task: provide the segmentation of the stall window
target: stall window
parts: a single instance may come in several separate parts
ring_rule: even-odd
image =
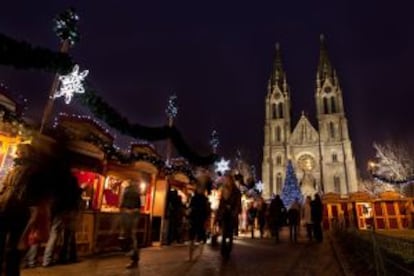
[[[102,208],[100,208],[104,211],[119,211],[120,197],[122,180],[111,176],[108,176],[105,182],[102,201]]]

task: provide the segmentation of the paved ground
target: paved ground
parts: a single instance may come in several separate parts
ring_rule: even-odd
[[[218,250],[206,244],[202,252],[195,261],[188,261],[188,247],[181,245],[158,248],[154,247],[142,250],[139,268],[127,271],[124,267],[129,260],[122,255],[102,256],[83,260],[79,263],[70,265],[23,270],[22,276],[49,276],[95,275],[100,276],[137,275],[141,276],[150,275],[170,276],[193,275],[201,276],[226,275],[287,275],[291,276],[298,275],[302,276],[311,275],[327,275],[331,276],[342,275],[342,272],[331,247],[330,242],[326,240],[321,244],[310,244],[301,238],[298,244],[292,244],[287,241],[286,233],[284,233],[282,242],[275,244],[271,239],[253,240],[242,236],[236,240],[231,258],[227,261],[223,261]]]

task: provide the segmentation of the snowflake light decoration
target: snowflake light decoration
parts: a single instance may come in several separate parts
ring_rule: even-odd
[[[213,130],[211,134],[210,143],[211,148],[212,146],[213,151],[216,151],[220,143],[218,133],[216,130]]]
[[[258,181],[255,185],[255,189],[259,192],[261,193],[263,190],[264,185],[262,181]]]
[[[216,169],[215,167],[215,172],[218,173],[224,174],[226,171],[230,170],[230,166],[229,165],[230,161],[223,158],[221,158],[221,160],[215,163]]]
[[[68,75],[59,76],[59,80],[61,81],[61,85],[59,90],[54,94],[53,98],[58,98],[63,96],[65,99],[65,103],[68,104],[72,101],[71,100],[75,93],[79,93],[80,94],[85,92],[85,90],[83,85],[83,81],[90,71],[86,70],[79,72],[79,66],[75,65],[71,73],[67,74]]]
[[[171,95],[169,98],[167,107],[165,111],[168,117],[170,118],[174,118],[176,117],[178,113],[177,100],[177,96],[175,95]]]

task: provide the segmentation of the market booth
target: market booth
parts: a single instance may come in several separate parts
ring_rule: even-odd
[[[379,194],[378,198],[373,201],[373,212],[375,227],[377,229],[388,229],[393,230],[408,229],[412,220],[412,213],[410,212],[412,205],[412,198],[407,198],[396,192],[389,191]]]
[[[125,164],[112,160],[108,161],[106,172],[106,177],[102,195],[102,202],[99,213],[96,220],[96,239],[95,252],[100,252],[114,249],[120,246],[119,240],[120,232],[120,210],[119,205],[121,201],[121,196],[126,183],[130,181],[139,185],[141,196],[141,215],[136,229],[136,233],[139,246],[148,246],[151,242],[152,218],[156,184],[159,169],[158,165],[161,164],[161,160],[156,152],[149,145],[143,144],[138,145],[132,145],[130,153],[130,162]]]
[[[102,197],[103,187],[105,179],[104,175],[106,163],[106,156],[100,145],[113,143],[113,137],[110,135],[92,119],[84,117],[64,115],[60,115],[58,119],[57,132],[60,135],[59,139],[66,139],[66,144],[69,151],[69,159],[71,164],[73,176],[75,176],[82,191],[81,198],[82,196],[81,211],[78,220],[76,234],[77,249],[79,255],[87,255],[94,252],[96,240],[95,238],[96,232],[96,215],[100,209]]]
[[[7,94],[4,87],[0,86],[0,186],[6,174],[12,165],[15,154],[16,146],[20,143],[25,142],[30,143],[29,131],[25,128],[22,122],[18,105],[11,97],[7,96]]]
[[[170,161],[170,165],[165,170],[166,174],[167,186],[167,193],[164,199],[165,203],[164,208],[162,215],[161,227],[162,231],[160,242],[162,244],[168,243],[168,232],[171,231],[174,226],[170,221],[170,217],[175,217],[175,215],[170,213],[170,209],[176,210],[176,208],[169,208],[168,205],[177,203],[177,196],[181,201],[182,206],[188,206],[189,202],[191,198],[195,192],[195,188],[194,181],[195,179],[190,166],[184,158],[175,158]],[[186,226],[184,224],[181,233],[183,240],[187,240],[187,231],[185,231]]]
[[[340,196],[337,194],[331,193],[323,195],[324,211],[324,216],[323,223],[324,229],[332,229],[334,224],[345,228],[352,227],[363,230],[369,229],[373,226],[378,230],[393,230],[412,229],[414,224],[413,222],[414,214],[414,199],[410,197],[404,197],[399,193],[391,191],[386,191],[374,197],[368,193],[364,192],[357,192],[344,196]]]

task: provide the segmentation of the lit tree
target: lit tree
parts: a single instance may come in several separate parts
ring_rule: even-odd
[[[360,180],[358,183],[358,190],[361,191],[366,192],[372,195],[377,195],[383,192],[388,191],[394,191],[396,187],[387,183],[372,180],[368,180],[364,179],[365,180]]]
[[[398,146],[388,143],[384,145],[380,145],[374,142],[373,146],[376,151],[376,157],[378,161],[375,165],[376,169],[375,172],[379,175],[395,180],[403,180],[408,178],[412,173],[414,163],[410,156],[409,152],[406,148],[402,146]]]
[[[299,199],[299,201],[302,201],[302,195],[301,191],[299,187],[297,178],[291,161],[289,160],[286,171],[286,176],[281,196],[281,198],[286,208],[289,208],[291,205],[295,200],[295,199]]]
[[[383,185],[382,190],[390,190],[390,184],[395,187],[400,189],[401,192],[407,191],[412,191],[413,181],[413,176],[414,160],[407,147],[401,145],[397,145],[389,142],[382,145],[376,143],[372,144],[376,151],[376,162],[369,162],[369,171],[373,174],[379,185]]]

